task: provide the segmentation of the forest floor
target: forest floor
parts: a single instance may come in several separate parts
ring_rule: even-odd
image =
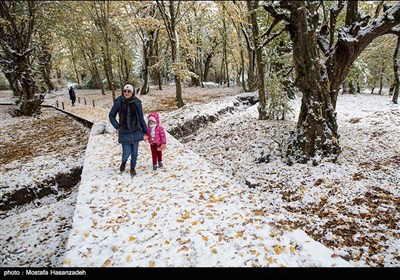
[[[396,144],[400,136],[400,117],[399,106],[391,104],[389,96],[359,95],[340,95],[338,102],[338,121],[342,153],[336,164],[324,162],[318,166],[296,164],[290,167],[285,164],[282,156],[289,131],[294,130],[300,102],[299,98],[292,101],[293,113],[284,121],[257,121],[257,106],[216,117],[216,120],[199,129],[185,141],[186,146],[205,158],[217,168],[249,186],[249,196],[263,205],[262,211],[271,217],[271,223],[283,229],[300,228],[347,260],[358,266],[400,266],[400,260],[400,151]],[[83,126],[48,108],[35,118],[10,118],[6,106],[1,106],[0,116],[3,120],[1,124],[1,178],[0,185],[2,193],[40,182],[47,178],[82,165],[88,132]],[[28,235],[39,243],[46,244],[54,253],[52,257],[38,259],[33,263],[25,263],[26,266],[56,266],[62,263],[62,255],[71,225],[78,187],[74,187],[71,191],[47,196],[38,201],[1,212],[3,219],[1,230],[4,234],[0,239],[2,256],[6,256],[11,244],[16,248],[15,235]],[[153,89],[149,95],[139,97],[142,101],[145,112],[160,111],[165,120],[167,130],[172,128],[172,124],[184,119],[189,110],[202,115],[202,110],[207,112],[207,106],[238,94],[241,90],[237,88],[210,87],[206,88],[184,88],[183,95],[187,110],[175,110],[174,86],[165,86],[162,91]],[[112,102],[111,93],[104,95],[97,91],[76,90],[80,102],[74,107],[70,107],[67,90],[46,95],[46,104],[64,103],[66,110],[94,121],[107,121]],[[10,92],[0,92],[0,101],[10,100]],[[64,209],[58,217],[49,218],[56,209]],[[26,223],[27,218],[37,223]]]

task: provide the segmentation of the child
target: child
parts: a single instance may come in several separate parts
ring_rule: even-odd
[[[162,158],[162,151],[166,145],[166,138],[164,129],[160,123],[159,114],[156,112],[151,112],[148,116],[148,142],[149,140],[152,155],[153,171],[157,170],[157,161],[159,168],[163,167]]]

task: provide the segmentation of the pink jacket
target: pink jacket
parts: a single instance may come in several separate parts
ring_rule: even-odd
[[[152,144],[157,143],[157,145],[166,144],[166,137],[164,129],[161,125],[160,122],[159,114],[156,112],[153,112],[149,113],[148,117],[153,116],[156,120],[157,124],[155,128],[155,133],[154,142],[151,136],[151,129],[149,125],[148,126],[148,133],[147,133],[149,138],[148,139],[149,143]]]

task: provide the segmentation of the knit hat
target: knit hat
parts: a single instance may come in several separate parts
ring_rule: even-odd
[[[148,121],[154,121],[156,124],[157,122],[154,116],[149,116],[148,119]]]
[[[127,83],[124,87],[124,91],[127,90],[131,91],[133,93],[134,92],[133,87],[132,85],[128,84]]]

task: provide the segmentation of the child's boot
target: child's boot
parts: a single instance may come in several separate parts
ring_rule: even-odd
[[[158,167],[161,168],[163,167],[163,163],[161,162],[162,161],[158,162]]]

